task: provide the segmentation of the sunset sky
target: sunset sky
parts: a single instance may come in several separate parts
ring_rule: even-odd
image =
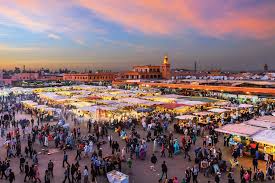
[[[63,67],[77,69],[102,69],[123,70],[139,64],[159,64],[165,54],[168,54],[173,68],[193,68],[194,61],[197,60],[199,69],[248,70],[257,70],[262,69],[264,64],[268,64],[270,69],[275,69],[275,0],[0,0],[0,68],[9,68],[26,65],[27,68],[36,68],[45,67],[56,68]]]

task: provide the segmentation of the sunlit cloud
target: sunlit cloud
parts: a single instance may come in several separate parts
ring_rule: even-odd
[[[83,45],[85,45],[85,41],[81,39],[76,39],[74,40],[77,44],[85,46]]]
[[[56,40],[60,40],[62,38],[60,36],[56,34],[50,33],[49,35],[48,33],[48,38],[55,39]]]

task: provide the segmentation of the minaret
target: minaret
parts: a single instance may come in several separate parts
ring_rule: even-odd
[[[264,71],[267,72],[268,70],[268,65],[266,63],[264,66]]]
[[[168,60],[168,56],[165,56],[163,62],[161,66],[162,79],[171,79],[171,72],[170,65]]]

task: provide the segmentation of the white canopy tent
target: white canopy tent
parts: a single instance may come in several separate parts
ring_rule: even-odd
[[[197,116],[191,115],[180,115],[182,116],[177,116],[174,118],[181,120],[191,120],[195,118]]]
[[[255,119],[263,121],[271,122],[275,123],[275,116],[267,115],[266,116],[262,116]]]
[[[47,105],[38,105],[34,107],[39,110],[44,109],[48,107]]]
[[[261,131],[265,129],[264,128],[252,126],[242,123],[240,124],[229,124],[219,128],[218,128],[214,130],[218,132],[225,133],[235,135],[237,135],[245,137],[250,137],[255,134],[256,134]]]
[[[249,104],[241,104],[237,107],[240,108],[250,108],[254,106],[250,104]]]
[[[219,108],[215,108],[208,110],[208,112],[219,113],[229,112],[228,111],[230,110]]]
[[[156,102],[142,99],[136,98],[123,98],[119,99],[120,102],[124,102],[133,104],[138,105],[145,105],[149,106],[158,105],[162,104],[162,102]]]
[[[275,130],[264,130],[252,136],[253,141],[266,144],[268,145],[275,146]]]
[[[230,102],[226,101],[219,101],[221,102],[216,102],[215,105],[218,106],[225,106],[230,104]]]
[[[275,129],[275,122],[266,121],[262,120],[255,119],[251,119],[251,120],[245,122],[245,124],[247,124],[253,126],[260,127],[270,129]]]
[[[164,98],[177,99],[185,96],[174,94],[168,94],[166,95],[162,95],[160,96]]]
[[[203,105],[207,103],[200,101],[194,101],[182,99],[178,99],[177,98],[176,103],[181,104],[187,105],[190,106]]]
[[[39,104],[31,100],[24,100],[26,101],[22,101],[20,102],[24,104],[22,105],[36,106]]]
[[[203,111],[201,112],[200,112],[192,113],[197,116],[205,116],[213,114],[212,112]]]

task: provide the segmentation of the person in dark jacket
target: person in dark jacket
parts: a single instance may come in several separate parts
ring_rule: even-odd
[[[11,183],[15,181],[15,175],[13,171],[11,170],[10,169],[9,178],[9,182]]]
[[[44,179],[45,183],[50,183],[50,174],[48,170],[45,171]]]
[[[155,169],[155,165],[157,162],[157,157],[153,154],[152,153],[151,162],[153,164],[150,168],[152,169],[150,170],[157,171]]]
[[[163,161],[161,168],[162,166],[162,174],[160,180],[159,178],[159,182],[161,182],[164,175],[165,174],[167,180],[167,175],[168,169],[165,161]]]

